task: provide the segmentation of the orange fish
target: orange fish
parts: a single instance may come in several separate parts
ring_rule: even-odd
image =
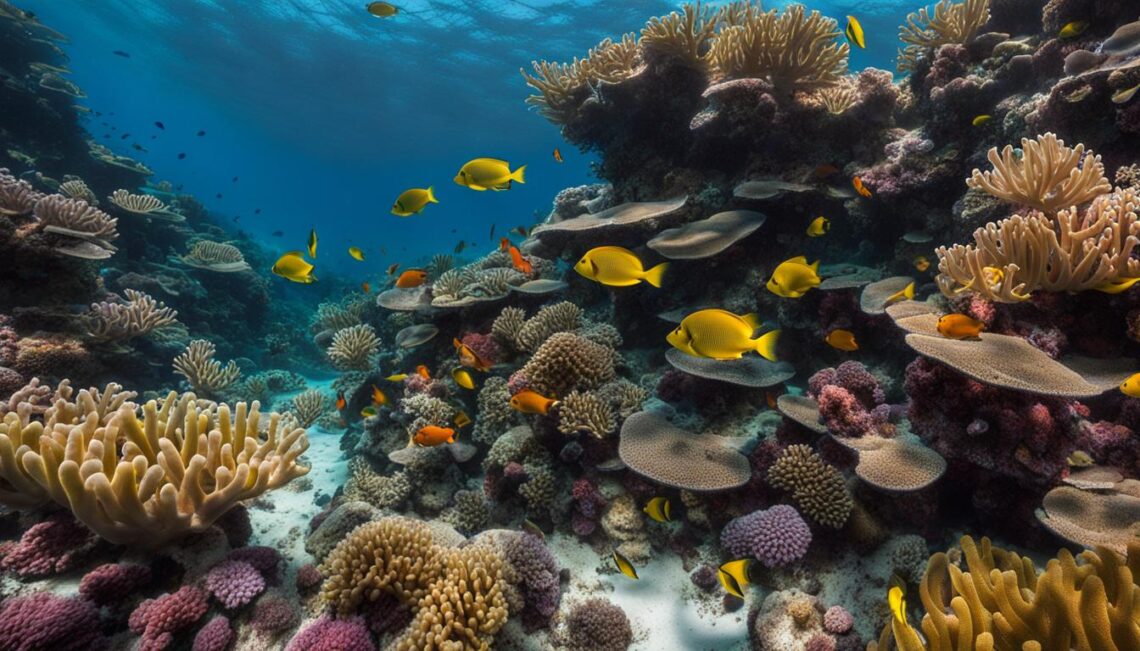
[[[872,191],[863,184],[861,177],[855,175],[852,179],[852,184],[854,188],[862,197],[867,198],[872,197]]]
[[[414,288],[419,286],[426,282],[428,274],[424,270],[416,269],[411,269],[403,272],[396,281],[395,287],[400,288]]]
[[[835,166],[829,163],[825,163],[816,167],[813,174],[819,179],[824,179],[833,175],[839,172],[839,169]]]
[[[502,252],[507,252],[511,247],[511,242],[507,237],[503,237],[500,241],[500,245],[499,250]]]
[[[363,281],[361,286],[363,291],[367,294],[370,294],[371,290],[371,286],[369,282],[365,281]]]
[[[553,409],[559,406],[559,402],[553,399],[543,396],[536,392],[529,390],[523,390],[513,396],[510,400],[510,406],[514,409],[522,413],[546,415]]]
[[[555,161],[559,163],[564,163],[563,157],[559,149],[556,147],[553,151],[553,156]]]
[[[960,340],[965,339],[978,339],[980,334],[985,328],[984,323],[967,315],[958,313],[942,315],[937,324],[938,333],[947,338]]]
[[[413,438],[413,442],[417,445],[425,447],[430,447],[446,443],[455,443],[455,429],[433,425],[428,425],[418,430]]]
[[[393,263],[388,267],[387,272],[387,276],[393,276],[400,266],[399,263]]]
[[[765,392],[765,398],[768,407],[773,410],[777,409],[777,398],[787,391],[782,383],[771,388]]]
[[[461,365],[480,371],[485,372],[489,370],[491,365],[483,359],[469,347],[456,338],[453,338],[453,343],[458,354],[459,360]]]
[[[374,384],[372,385],[372,401],[374,405],[381,406],[387,404],[388,400],[387,396]]]
[[[347,402],[345,397],[343,391],[338,391],[336,399],[336,410],[343,410],[347,407]]]
[[[431,380],[431,375],[429,370],[426,366],[421,364],[416,367],[416,373],[424,379],[427,380]]]
[[[518,271],[525,274],[530,274],[533,270],[531,263],[524,258],[516,247],[510,246],[508,250],[512,260],[513,267]]]
[[[464,411],[460,411],[454,418],[454,422],[457,427],[462,428],[472,423],[473,422],[469,416]]]
[[[825,338],[825,342],[834,348],[843,351],[852,352],[858,350],[859,347],[855,339],[855,335],[851,331],[843,329],[837,329],[830,332]]]

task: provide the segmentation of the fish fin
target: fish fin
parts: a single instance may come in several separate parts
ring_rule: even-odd
[[[513,172],[509,177],[509,181],[516,181],[520,183],[525,183],[525,173],[526,165],[522,165]]]
[[[439,203],[434,195],[432,186],[429,186],[426,191],[427,195],[427,201],[430,203]]]
[[[755,349],[761,356],[770,361],[776,361],[776,349],[781,331],[779,330],[774,330],[763,335],[755,340]]]
[[[663,277],[670,263],[662,263],[652,268],[645,272],[644,279],[651,285],[658,288],[662,286]]]
[[[786,261],[786,262],[806,265],[808,264],[807,260],[805,256],[797,256]]]
[[[820,260],[816,260],[815,262],[807,266],[812,269],[812,271],[817,273],[818,275],[819,264],[820,266]]]
[[[914,299],[915,295],[915,281],[911,281],[903,290],[903,295],[908,299]]]
[[[754,331],[761,329],[763,325],[762,319],[756,313],[749,313],[739,317]]]

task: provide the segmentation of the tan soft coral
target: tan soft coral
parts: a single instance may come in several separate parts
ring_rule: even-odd
[[[981,190],[1001,199],[1049,213],[1083,204],[1112,190],[1099,156],[1087,151],[1082,143],[1072,149],[1050,132],[1035,139],[1022,138],[1020,155],[1009,144],[999,152],[996,147],[989,150],[987,157],[993,167],[992,172],[975,169],[966,183],[971,188]]]
[[[966,0],[956,3],[951,0],[940,0],[934,7],[933,14],[925,7],[907,16],[907,23],[900,28],[899,39],[908,45],[899,51],[898,62],[899,73],[913,71],[919,58],[942,45],[953,44],[967,45],[972,42],[979,31],[990,19],[990,0]]]
[[[589,51],[584,59],[575,58],[571,63],[563,64],[541,61],[532,61],[533,75],[520,68],[520,72],[528,85],[539,92],[527,98],[527,104],[536,108],[541,115],[556,124],[564,124],[572,119],[581,105],[592,93],[591,86],[599,82],[616,83],[638,74],[643,68],[640,51],[634,34],[626,34],[617,42],[607,38]]]

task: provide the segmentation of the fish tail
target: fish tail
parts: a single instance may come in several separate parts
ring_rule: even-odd
[[[427,195],[427,201],[430,203],[439,203],[434,195],[432,186],[429,186],[426,191]]]
[[[526,165],[522,165],[510,174],[509,181],[516,181],[519,183],[525,183],[525,173]]]
[[[663,277],[670,263],[662,263],[652,268],[645,272],[644,279],[651,285],[658,288],[662,287]]]
[[[779,339],[781,330],[773,330],[754,340],[756,352],[769,361],[776,361],[776,349]]]
[[[818,273],[819,266],[820,264],[820,260],[816,260],[815,262],[808,266],[812,269],[813,273],[814,272]]]
[[[907,299],[913,300],[915,296],[915,282],[911,281],[904,289],[903,294]]]

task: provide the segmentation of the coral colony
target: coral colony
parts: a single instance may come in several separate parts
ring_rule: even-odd
[[[560,128],[565,143],[597,154],[600,184],[564,189],[541,224],[513,232],[473,258],[441,254],[364,284],[313,273],[319,233],[287,255],[225,231],[199,202],[84,132],[57,33],[0,0],[0,164],[0,504],[0,649],[374,650],[687,648],[679,619],[712,620],[719,637],[691,649],[1140,651],[1140,376],[1140,96],[1140,8],[1110,0],[945,0],[914,12],[900,30],[899,75],[873,68],[849,74],[847,57],[864,32],[797,3],[775,10],[742,0],[715,9],[692,3],[565,63],[538,61],[523,74],[532,108]],[[455,182],[474,190],[508,190],[525,172],[482,158],[463,167]],[[401,194],[397,214],[436,210],[430,188]],[[371,3],[377,20],[399,15],[391,4]]]

